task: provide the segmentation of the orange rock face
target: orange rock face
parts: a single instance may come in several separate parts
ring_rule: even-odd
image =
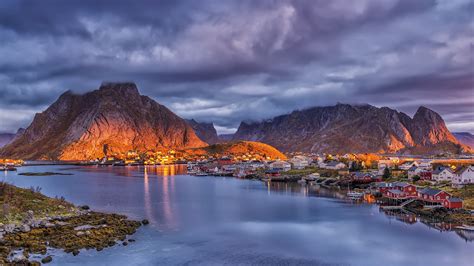
[[[205,142],[198,138],[193,130],[187,123],[164,106],[145,96],[140,95],[134,83],[110,83],[101,85],[99,90],[94,91],[81,95],[76,95],[69,92],[65,93],[44,112],[36,115],[32,123],[21,136],[2,150],[1,155],[17,158],[32,159],[86,160],[104,157],[105,149],[108,154],[121,153],[131,150],[143,151],[167,148],[177,149],[208,146]]]
[[[241,156],[250,154],[253,155],[263,155],[272,159],[272,160],[277,159],[285,160],[287,157],[277,149],[267,144],[262,143],[258,142],[248,141],[236,141],[236,142],[216,144],[201,148],[197,148],[187,149],[182,151],[188,155],[211,155],[224,156],[228,155],[237,156]]]

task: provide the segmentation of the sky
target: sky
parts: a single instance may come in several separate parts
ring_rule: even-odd
[[[441,114],[451,131],[466,131],[474,133],[474,0],[411,0],[352,0],[282,0],[274,1],[258,0],[141,1],[105,0],[44,0],[40,1],[2,0],[0,5],[0,132],[14,132],[20,127],[27,127],[36,113],[44,110],[68,89],[80,93],[96,89],[105,81],[134,81],[141,93],[151,97],[184,118],[192,118],[202,122],[214,122],[219,133],[233,133],[241,121],[260,120],[314,106],[325,106],[339,103],[368,103],[379,107],[387,106],[412,115],[421,104]]]

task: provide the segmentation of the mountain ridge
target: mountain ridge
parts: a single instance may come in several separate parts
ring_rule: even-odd
[[[192,128],[181,118],[176,115],[167,108],[146,96],[140,95],[137,86],[133,83],[103,83],[99,89],[80,95],[67,90],[49,107],[43,112],[36,114],[33,121],[21,136],[3,148],[0,152],[2,156],[17,157],[24,159],[47,159],[76,160],[95,159],[103,156],[108,153],[122,153],[132,149],[137,150],[168,148],[178,148],[201,147],[208,145],[198,138]]]
[[[296,110],[288,114],[278,116],[259,122],[242,122],[232,140],[239,140],[260,141],[272,145],[285,152],[301,151],[310,152],[344,153],[353,152],[363,153],[368,152],[384,153],[397,152],[432,153],[451,152],[455,153],[472,152],[467,146],[460,144],[448,130],[441,116],[428,108],[420,106],[412,119],[406,114],[387,107],[379,108],[368,104],[358,105],[352,105],[339,103],[333,106],[307,108],[303,110]]]

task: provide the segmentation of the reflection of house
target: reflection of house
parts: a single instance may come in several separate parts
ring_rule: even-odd
[[[468,241],[474,241],[474,231],[470,230],[464,230],[460,229],[462,230],[456,230],[456,233],[462,238]]]
[[[440,181],[451,181],[454,176],[454,172],[449,168],[441,167],[432,172],[432,179],[439,182]]]
[[[463,167],[457,171],[456,172],[453,177],[452,182],[454,186],[462,186],[468,184],[474,184],[474,166],[471,165],[467,167]]]

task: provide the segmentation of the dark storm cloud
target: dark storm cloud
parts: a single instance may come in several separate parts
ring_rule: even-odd
[[[472,0],[439,1],[429,0],[406,1],[396,0],[321,1],[317,0],[247,1],[121,1],[90,0],[76,1],[13,1],[0,1],[0,85],[1,131],[15,131],[17,127],[27,125],[34,114],[53,102],[64,91],[70,89],[81,92],[97,88],[102,81],[135,81],[143,93],[166,105],[183,117],[216,123],[222,132],[234,130],[241,120],[262,119],[316,105],[329,105],[338,102],[365,103],[396,108],[412,115],[419,105],[425,105],[441,113],[451,129],[474,131],[473,52],[474,23],[472,17]]]

